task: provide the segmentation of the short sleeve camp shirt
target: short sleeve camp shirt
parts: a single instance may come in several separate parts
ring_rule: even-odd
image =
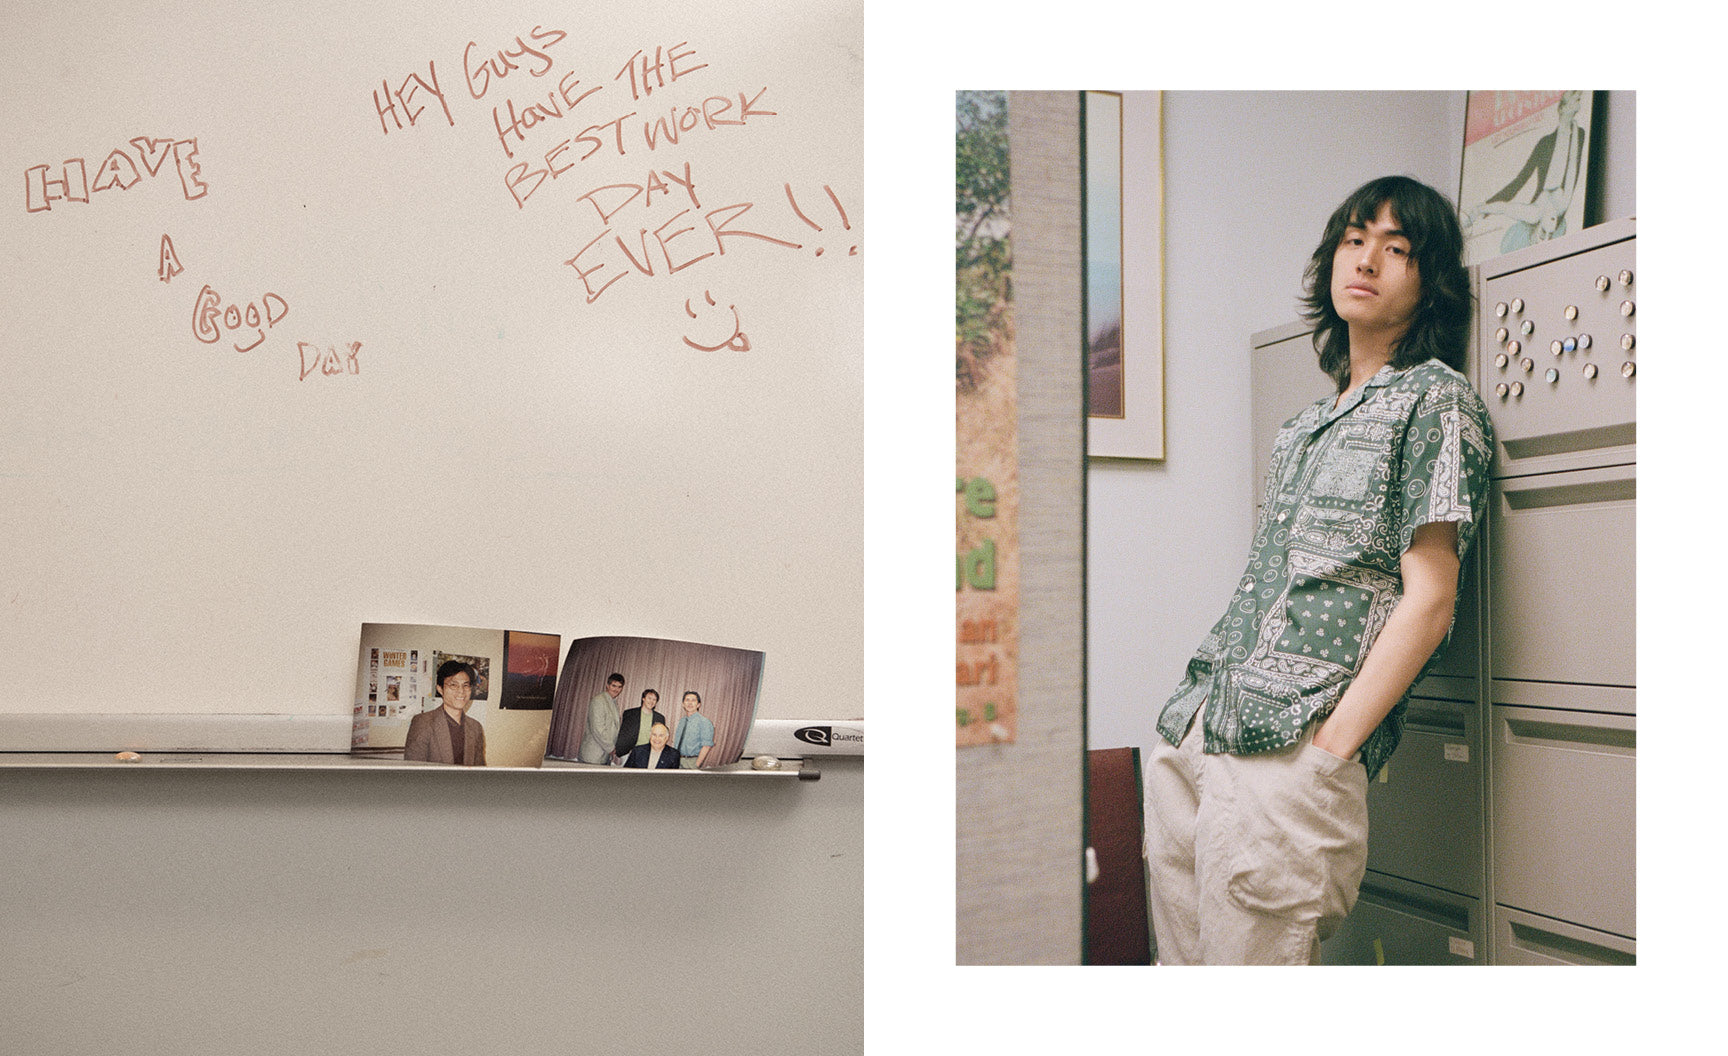
[[[1297,743],[1307,723],[1334,710],[1403,593],[1400,561],[1419,525],[1432,522],[1457,522],[1460,560],[1464,559],[1485,511],[1493,437],[1485,406],[1464,377],[1435,359],[1406,369],[1384,368],[1336,405],[1329,394],[1283,425],[1275,440],[1251,559],[1228,607],[1188,663],[1184,679],[1159,714],[1158,730],[1172,744],[1178,744],[1204,702],[1204,751],[1240,754],[1275,751]],[[1362,746],[1361,759],[1371,776],[1386,762],[1401,737],[1408,691]]]

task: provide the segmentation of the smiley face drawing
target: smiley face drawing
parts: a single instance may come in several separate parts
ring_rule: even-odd
[[[702,344],[688,336],[683,337],[684,343],[694,349],[711,352],[726,349],[741,352],[749,351],[751,346],[748,336],[742,331],[736,305],[728,305],[731,316],[731,332],[717,344]],[[694,321],[703,322],[702,330],[708,327],[707,318],[718,314],[704,309],[699,311],[692,306],[691,299],[685,301],[685,313]],[[717,309],[718,305],[710,291],[705,290],[702,300],[708,308]],[[714,333],[719,333],[722,327],[712,329]]]

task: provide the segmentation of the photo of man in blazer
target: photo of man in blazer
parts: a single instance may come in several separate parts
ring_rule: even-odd
[[[619,732],[614,747],[615,754],[621,759],[627,758],[638,745],[648,743],[652,726],[657,723],[670,727],[666,717],[657,710],[659,695],[655,689],[645,689],[642,694],[640,707],[626,710],[621,717]]]
[[[470,664],[450,659],[439,666],[436,678],[443,705],[412,717],[407,734],[404,752],[405,760],[475,766],[486,766],[484,730],[481,723],[466,714],[471,704],[477,673]]]

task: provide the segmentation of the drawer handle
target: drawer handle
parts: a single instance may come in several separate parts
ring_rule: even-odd
[[[1360,898],[1388,909],[1423,919],[1466,935],[1470,933],[1469,911],[1467,907],[1456,905],[1431,897],[1394,891],[1375,882],[1371,875],[1364,878],[1359,887]]]
[[[1406,730],[1418,731],[1461,739],[1467,736],[1466,722],[1462,714],[1456,711],[1438,711],[1411,705],[1406,716]]]
[[[1635,954],[1616,950],[1606,946],[1559,934],[1516,921],[1509,921],[1513,944],[1519,948],[1556,959],[1578,963],[1610,965],[1632,965],[1636,963]]]
[[[1595,502],[1632,501],[1636,499],[1636,479],[1631,477],[1618,479],[1560,484],[1545,486],[1517,488],[1509,483],[1503,484],[1503,493],[1509,507],[1514,510],[1576,505]]]
[[[1527,437],[1507,437],[1502,440],[1506,454],[1513,460],[1584,451],[1594,451],[1634,444],[1636,440],[1636,423],[1626,422],[1617,424],[1568,430]]]
[[[1508,717],[1504,718],[1507,734],[1506,743],[1540,744],[1559,748],[1590,749],[1608,749],[1614,753],[1633,754],[1636,748],[1636,733],[1634,729],[1620,729],[1590,725]]]

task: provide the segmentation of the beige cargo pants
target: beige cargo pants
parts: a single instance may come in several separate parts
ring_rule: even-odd
[[[1361,761],[1340,758],[1312,745],[1313,723],[1291,750],[1248,755],[1204,754],[1202,748],[1203,709],[1177,748],[1157,738],[1145,765],[1146,839],[1150,909],[1158,960],[1161,964],[1316,964],[1322,940],[1332,935],[1355,903],[1366,864],[1367,776]]]

